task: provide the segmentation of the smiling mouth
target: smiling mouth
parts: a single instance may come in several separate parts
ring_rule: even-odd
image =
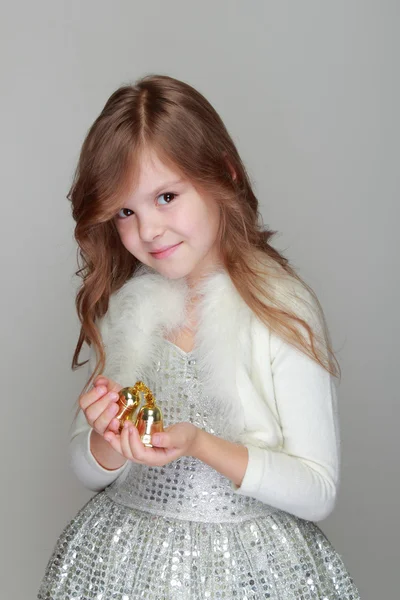
[[[163,250],[155,252],[150,252],[151,255],[156,258],[161,258],[166,257],[173,253],[182,243],[182,242],[179,243],[169,247],[167,247]]]

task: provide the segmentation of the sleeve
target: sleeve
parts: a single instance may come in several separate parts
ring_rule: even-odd
[[[120,468],[113,470],[106,469],[99,464],[93,455],[90,449],[90,437],[92,429],[85,417],[84,412],[80,410],[74,422],[71,432],[68,452],[70,465],[77,478],[89,489],[97,492],[102,490],[113,482],[128,465],[129,460]],[[89,365],[89,374],[93,371],[96,363],[95,354],[91,346],[90,352]]]
[[[248,450],[248,465],[240,487],[232,483],[232,487],[237,493],[253,497],[265,503],[291,513],[306,520],[317,521],[323,520],[334,510],[339,484],[340,460],[340,439],[337,394],[333,376],[315,361],[279,337],[272,333],[270,337],[272,377],[276,403],[283,439],[283,446],[279,451],[244,443]]]

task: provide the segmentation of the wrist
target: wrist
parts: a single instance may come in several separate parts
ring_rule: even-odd
[[[240,487],[248,466],[249,456],[247,447],[241,444],[228,441],[218,437],[202,429],[198,428],[196,434],[193,440],[190,451],[190,455],[210,466],[229,479],[238,487]]]
[[[202,453],[201,450],[203,446],[206,433],[205,431],[194,425],[195,429],[195,434],[193,440],[189,449],[189,456],[200,459]]]
[[[104,469],[112,471],[121,468],[126,463],[127,459],[113,449],[101,434],[97,433],[93,428],[90,433],[89,444],[89,448],[92,455],[98,464]]]

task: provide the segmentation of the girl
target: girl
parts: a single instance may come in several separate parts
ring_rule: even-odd
[[[274,232],[262,227],[257,201],[240,157],[219,116],[202,95],[187,84],[167,76],[146,76],[133,85],[121,87],[111,96],[84,141],[75,178],[70,193],[82,266],[78,272],[84,281],[75,301],[82,326],[72,365],[76,369],[84,341],[90,346],[89,379],[80,397],[70,441],[71,466],[84,485],[97,492],[64,529],[51,556],[38,593],[38,599],[125,600],[210,599],[285,599],[356,600],[360,596],[341,558],[316,523],[333,511],[339,487],[340,445],[335,379],[340,373],[321,306],[315,294],[269,241]],[[118,434],[117,391],[141,379],[153,392],[164,417],[165,431],[152,437],[153,447],[145,447],[132,423]]]

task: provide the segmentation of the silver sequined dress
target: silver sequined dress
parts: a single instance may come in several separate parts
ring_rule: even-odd
[[[243,495],[235,494],[229,480],[207,465],[194,458],[183,457],[163,467],[150,467],[131,463],[110,486],[97,494],[83,507],[62,532],[50,557],[38,594],[38,600],[203,600],[207,599],[244,600],[252,599],[289,600],[359,600],[359,594],[340,556],[317,525]],[[163,413],[165,426],[178,422],[189,421],[211,433],[235,441],[224,429],[223,411],[217,410],[213,399],[203,394],[194,352],[186,353],[166,339],[155,377],[145,382],[152,390]]]

